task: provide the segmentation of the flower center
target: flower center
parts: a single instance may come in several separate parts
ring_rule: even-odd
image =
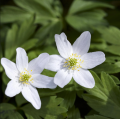
[[[69,62],[68,60],[70,66],[72,67],[76,65],[77,63],[77,59],[75,58],[70,58]]]
[[[33,79],[31,79],[32,75],[30,75],[29,70],[28,72],[25,68],[25,71],[21,73],[20,74],[19,81],[23,84],[29,84],[29,81],[33,81]],[[32,70],[31,69],[31,71],[32,71]]]
[[[69,71],[70,69],[73,70],[78,70],[79,72],[78,68],[82,68],[80,65],[80,63],[83,63],[85,61],[80,59],[80,54],[79,56],[76,54],[71,54],[73,55],[69,55],[71,56],[65,60],[67,61],[64,62],[63,68],[64,67],[68,68]]]

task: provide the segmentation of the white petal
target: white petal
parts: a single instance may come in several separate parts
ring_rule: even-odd
[[[74,71],[73,77],[76,82],[80,85],[87,88],[93,88],[95,86],[95,82],[93,76],[92,75],[88,70],[80,69],[80,71]]]
[[[41,103],[39,95],[37,89],[30,85],[29,85],[25,87],[24,87],[22,91],[22,94],[26,100],[30,102],[36,109],[40,109],[41,105]]]
[[[16,51],[17,51],[16,62],[17,67],[20,72],[21,72],[26,68],[27,70],[28,64],[28,57],[25,50],[22,48],[17,48]]]
[[[82,33],[76,40],[73,45],[73,53],[77,53],[77,55],[82,55],[88,52],[90,45],[90,43],[91,35],[89,31],[86,31]]]
[[[7,89],[6,87],[5,93],[7,96],[12,97],[20,93],[22,89],[21,84],[17,82],[17,79],[15,80],[8,81],[10,82],[7,84]]]
[[[63,33],[59,34],[61,35],[56,34],[55,36],[55,40],[57,47],[57,48],[59,52],[62,57],[67,58],[72,54],[72,47],[70,43],[67,39],[66,35]]]
[[[69,73],[63,69],[61,70],[59,70],[56,74],[54,78],[54,83],[60,87],[62,88],[69,83],[72,77],[72,75],[73,74]]]
[[[45,67],[45,66],[49,61],[49,54],[45,53],[40,54],[37,58],[36,58],[29,62],[28,67],[28,71],[30,71],[30,74],[38,74],[42,72]],[[32,69],[32,73],[31,71]]]
[[[50,55],[50,59],[48,64],[47,64],[45,68],[49,70],[56,71],[60,70],[62,67],[63,61],[64,59],[59,55]]]
[[[31,85],[35,86],[33,87],[42,88],[48,88],[53,89],[57,87],[57,86],[58,85],[54,84],[53,79],[53,77],[50,77],[38,74],[35,74],[31,77],[33,78],[33,82],[31,82]]]
[[[15,64],[16,63],[14,63],[9,60],[5,58],[2,58],[1,61],[1,63],[5,70],[7,76],[11,79],[15,79],[16,77],[17,75],[18,77],[18,73],[19,73]]]
[[[105,54],[103,52],[99,51],[95,52],[89,53],[87,53],[82,56],[81,59],[85,61],[82,63],[81,64],[82,68],[89,69],[96,67],[98,65],[99,65],[105,61]]]

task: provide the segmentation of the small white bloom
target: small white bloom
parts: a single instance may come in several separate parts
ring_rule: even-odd
[[[80,85],[87,88],[93,88],[95,84],[95,83],[94,79],[92,75],[87,69],[89,69],[93,68],[98,65],[104,62],[105,60],[105,55],[103,52],[99,51],[97,52],[87,53],[89,49],[90,45],[90,42],[91,36],[90,32],[86,31],[85,30],[77,39],[72,46],[69,41],[67,39],[66,35],[63,33],[62,33],[59,35],[56,34],[55,37],[55,39],[58,51],[59,51],[60,55],[52,55],[50,56],[50,60],[48,64],[45,68],[53,71],[57,71],[57,72],[54,78],[54,83],[61,87],[61,88],[68,84],[72,78],[73,77],[76,82]]]
[[[36,109],[40,109],[41,105],[41,103],[39,95],[36,88],[34,87],[41,88],[56,88],[56,86],[53,81],[53,79],[52,77],[48,77],[40,74],[43,70],[47,62],[48,64],[49,60],[49,54],[45,53],[39,55],[39,56],[28,63],[28,57],[24,49],[22,48],[18,48],[16,49],[17,53],[16,60],[16,64],[5,58],[3,58],[1,59],[1,63],[5,70],[6,74],[11,80],[7,85],[7,87],[5,91],[5,94],[10,97],[12,97],[20,93],[21,92],[25,99],[31,103]]]

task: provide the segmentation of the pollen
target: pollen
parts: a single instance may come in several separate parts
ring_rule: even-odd
[[[32,81],[33,83],[33,81],[32,77],[31,79],[32,75],[30,75],[29,70],[28,72],[25,68],[25,71],[20,73],[19,81],[23,84],[25,84],[29,85],[29,81]]]
[[[71,67],[76,65],[77,63],[77,59],[75,58],[70,58],[70,60],[68,61]]]
[[[79,71],[79,68],[82,68],[80,64],[84,62],[85,61],[80,59],[81,56],[79,55],[76,54],[78,53],[73,54],[73,52],[71,56],[70,54],[70,57],[67,58],[64,63],[63,67],[68,69],[69,70],[75,70]]]

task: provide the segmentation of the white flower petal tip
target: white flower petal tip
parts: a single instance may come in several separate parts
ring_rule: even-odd
[[[81,59],[85,62],[81,63],[81,67],[84,69],[90,69],[96,67],[96,66],[101,64],[106,60],[105,55],[103,52],[99,51],[95,52],[92,52],[84,54],[81,58]]]
[[[18,74],[19,73],[15,64],[16,63],[14,63],[11,61],[5,58],[1,58],[1,63],[5,70],[7,76],[11,79],[15,79]]]
[[[34,108],[38,110],[39,109],[41,108],[41,102],[37,89],[30,85],[28,86],[24,88],[23,87],[22,94],[26,100],[30,102],[33,106]]]
[[[7,89],[6,87],[5,93],[8,97],[12,97],[20,93],[22,89],[22,88],[18,82],[17,84],[15,80],[13,80],[9,81],[9,83],[7,85]]]
[[[75,71],[73,77],[76,82],[80,85],[86,88],[93,88],[95,86],[95,82],[94,78],[90,72],[88,70],[80,69],[80,71]]]
[[[21,49],[20,47],[16,49],[17,54],[16,59],[16,65],[19,71],[22,72],[24,69],[25,67],[27,70],[28,66],[28,57],[26,52],[22,47]]]
[[[88,52],[90,46],[91,36],[90,32],[88,31],[86,31],[82,33],[76,40],[73,45],[73,53],[75,54],[76,52],[77,55],[81,55],[81,56],[86,53]]]
[[[63,33],[59,34],[61,35],[55,34],[55,40],[57,47],[58,50],[61,56],[65,58],[69,57],[72,53],[73,52],[71,43],[68,41],[66,35]]]

